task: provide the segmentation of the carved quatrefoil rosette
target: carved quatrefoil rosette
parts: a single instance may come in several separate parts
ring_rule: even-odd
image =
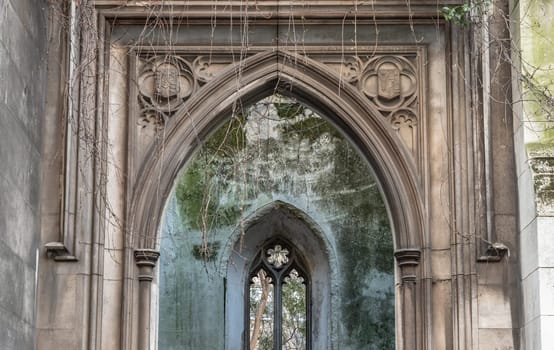
[[[363,68],[362,74],[358,82],[358,87],[376,106],[380,110],[387,114],[390,112],[400,108],[411,106],[417,97],[417,87],[416,70],[412,63],[403,57],[395,56],[378,56],[368,61]]]
[[[166,119],[172,116],[192,94],[195,89],[195,82],[190,64],[186,60],[175,56],[164,55],[162,56],[155,56],[147,60],[144,64],[139,74],[138,80],[139,92],[139,101],[141,108],[141,122],[144,124],[153,124],[159,128],[165,123]]]
[[[287,264],[289,260],[288,256],[289,254],[289,250],[285,248],[284,249],[281,245],[277,244],[274,248],[268,249],[267,253],[268,257],[267,259],[268,263],[272,264],[274,267],[278,269]]]

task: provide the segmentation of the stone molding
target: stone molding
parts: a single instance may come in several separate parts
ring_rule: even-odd
[[[409,18],[413,20],[423,19],[442,20],[441,10],[443,6],[452,6],[464,4],[459,0],[412,0],[408,2],[404,0],[376,0],[369,2],[329,0],[306,0],[301,3],[291,0],[269,0],[249,5],[248,18],[261,18],[265,20],[296,17],[306,19],[336,19],[341,20],[352,18],[373,20],[377,18],[389,18],[394,21],[400,18]],[[243,18],[241,14],[247,7],[246,3],[236,0],[228,1],[214,10],[214,2],[203,0],[188,0],[184,5],[182,1],[150,1],[146,6],[142,2],[122,0],[93,0],[94,6],[108,17],[117,16],[118,20],[134,20],[141,17],[146,17],[154,10],[162,16],[173,16],[190,19],[197,18],[209,18],[215,15],[220,19],[231,18]]]
[[[377,114],[390,123],[396,135],[411,155],[420,173],[423,168],[423,152],[425,121],[422,117],[427,106],[424,100],[427,83],[427,74],[424,64],[427,55],[425,47],[415,46],[382,46],[372,47],[356,47],[356,54],[344,55],[344,47],[332,47],[306,46],[296,52],[293,48],[286,48],[281,51],[295,60],[311,60],[322,63],[340,78],[339,90],[346,84],[356,89],[378,113]],[[137,123],[144,128],[161,131],[165,126],[181,110],[188,110],[189,106],[186,102],[196,94],[208,83],[233,69],[239,80],[243,62],[237,62],[235,56],[228,52],[236,49],[211,47],[207,53],[204,47],[181,47],[169,51],[163,48],[136,47],[136,75],[132,80],[137,82]],[[274,52],[272,48],[252,46],[244,54],[245,59],[260,54]],[[164,83],[168,90],[162,94],[157,91]]]
[[[78,135],[80,129],[79,104],[80,80],[77,72],[80,62],[81,48],[80,50],[81,30],[79,23],[80,10],[74,1],[63,7],[64,14],[68,19],[68,24],[66,28],[60,23],[56,23],[54,31],[59,30],[63,39],[55,53],[64,64],[59,70],[60,84],[66,84],[59,87],[65,92],[58,99],[56,108],[61,115],[63,125],[60,131],[60,140],[63,145],[62,156],[63,167],[62,178],[59,185],[59,214],[60,220],[58,236],[58,240],[45,243],[46,256],[56,261],[78,261],[76,254],[78,223],[77,214],[79,203],[78,182],[85,180],[79,173],[79,151],[80,145]]]

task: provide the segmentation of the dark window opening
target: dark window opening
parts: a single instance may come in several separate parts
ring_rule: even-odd
[[[278,239],[269,241],[261,248],[254,261],[251,268],[248,281],[247,322],[246,328],[249,332],[248,350],[310,350],[310,318],[309,277],[304,267],[302,260],[294,246],[283,240]]]

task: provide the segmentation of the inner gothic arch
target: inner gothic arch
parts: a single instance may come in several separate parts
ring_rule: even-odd
[[[394,251],[388,216],[378,187],[365,160],[336,128],[300,103],[288,98],[273,95],[235,113],[232,118],[206,139],[179,176],[167,209],[161,234],[159,341],[160,349],[172,349],[180,347],[242,349],[249,329],[240,321],[246,317],[244,284],[248,282],[257,259],[265,259],[263,248],[268,241],[278,238],[286,251],[299,258],[296,269],[307,282],[308,297],[313,303],[305,316],[312,330],[304,330],[305,343],[314,349],[361,348],[388,349],[394,346]],[[279,324],[279,278],[274,273],[275,305],[275,325]],[[283,330],[289,331],[292,326],[283,313]],[[279,268],[274,269],[268,264],[264,269],[278,273]],[[273,332],[280,340],[280,326]],[[266,344],[271,335],[262,338]],[[310,216],[317,217],[317,225]],[[266,205],[262,203],[278,199]]]

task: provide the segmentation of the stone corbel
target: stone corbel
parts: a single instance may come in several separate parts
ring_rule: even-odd
[[[399,332],[400,338],[400,349],[417,349],[417,331],[418,327],[417,318],[416,295],[417,274],[421,253],[419,249],[401,249],[394,252],[399,270],[401,283],[400,288],[401,307],[400,328]]]
[[[500,262],[505,256],[509,257],[510,253],[509,248],[505,245],[501,243],[491,243],[487,248],[484,254],[477,258],[477,262]]]
[[[135,262],[138,268],[139,294],[139,323],[138,350],[148,350],[150,341],[150,316],[151,294],[151,287],[153,279],[153,272],[160,254],[158,251],[150,249],[138,249],[134,251]]]
[[[77,259],[63,242],[50,242],[45,244],[45,248],[47,257],[55,260],[56,261],[77,261]]]

